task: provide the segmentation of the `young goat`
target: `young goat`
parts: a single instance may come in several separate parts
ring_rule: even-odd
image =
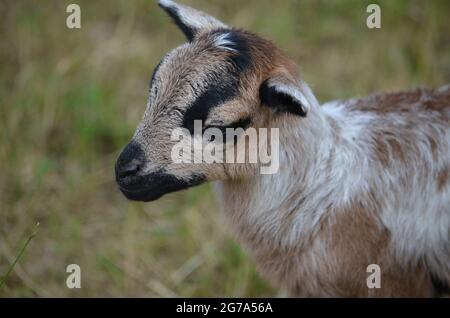
[[[116,178],[121,191],[131,200],[152,201],[167,193],[187,188],[208,181],[216,181],[216,188],[226,214],[237,237],[247,249],[263,273],[275,284],[293,296],[434,296],[446,291],[450,283],[450,86],[434,90],[425,89],[331,102],[320,106],[309,88],[298,74],[295,65],[270,42],[250,33],[232,28],[206,14],[168,0],[163,0],[158,3],[173,19],[190,41],[167,54],[156,68],[152,77],[147,109],[131,141],[122,152],[116,164]],[[202,120],[206,127],[279,128],[279,173],[261,175],[257,163],[174,163],[170,154],[175,141],[171,140],[171,131],[182,126],[193,134],[193,120]],[[381,270],[381,288],[368,288],[366,268],[371,264],[378,264]]]

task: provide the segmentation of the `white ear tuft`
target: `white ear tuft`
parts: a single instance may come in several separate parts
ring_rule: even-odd
[[[226,50],[234,52],[238,51],[234,48],[235,44],[230,38],[230,33],[226,32],[227,33],[222,33],[217,35],[214,39],[214,45],[219,48],[225,50]]]

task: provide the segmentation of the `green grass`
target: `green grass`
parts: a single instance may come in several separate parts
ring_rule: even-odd
[[[253,264],[229,235],[210,186],[206,185],[170,195],[150,204],[128,202],[118,191],[113,178],[113,166],[118,153],[130,138],[144,110],[149,79],[153,68],[166,52],[183,42],[184,38],[153,1],[121,1],[117,0],[79,1],[82,11],[82,30],[68,30],[65,26],[65,6],[74,1],[2,1],[0,5],[0,149],[0,278],[12,269],[0,290],[2,297],[45,296],[69,297],[91,296],[272,296],[277,294],[258,274]],[[419,85],[434,87],[450,82],[450,5],[448,1],[379,1],[382,8],[382,30],[370,30],[365,27],[367,1],[274,1],[270,0],[192,1],[185,2],[213,13],[232,25],[245,28],[272,39],[300,65],[305,78],[322,101],[385,90],[407,89]],[[82,273],[82,289],[66,289],[66,266],[72,263],[80,264]],[[27,244],[25,253],[20,253],[30,228],[39,221],[40,226],[36,236]]]

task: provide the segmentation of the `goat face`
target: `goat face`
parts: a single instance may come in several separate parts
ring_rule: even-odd
[[[194,120],[201,120],[202,128],[215,127],[222,131],[229,127],[245,129],[250,126],[264,126],[270,113],[290,113],[296,115],[305,116],[308,108],[313,100],[307,87],[298,80],[295,68],[271,43],[249,33],[230,28],[214,18],[194,9],[166,0],[158,3],[174,20],[188,38],[189,42],[175,49],[164,57],[154,71],[151,81],[147,107],[143,117],[131,141],[123,150],[116,163],[116,180],[121,190],[129,199],[147,201],[152,201],[165,194],[199,184],[205,181],[226,179],[232,177],[243,177],[249,172],[248,165],[242,164],[174,162],[171,155],[173,148],[177,142],[170,137],[176,128],[184,128],[194,138]],[[234,139],[230,142],[223,138],[223,147],[235,147],[240,143]]]

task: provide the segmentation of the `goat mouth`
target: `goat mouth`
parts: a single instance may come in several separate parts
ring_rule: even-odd
[[[193,175],[187,178],[179,178],[162,170],[143,176],[131,176],[120,179],[116,178],[116,181],[122,193],[130,200],[147,202],[154,201],[166,194],[188,188],[202,183],[207,179],[202,175]]]

